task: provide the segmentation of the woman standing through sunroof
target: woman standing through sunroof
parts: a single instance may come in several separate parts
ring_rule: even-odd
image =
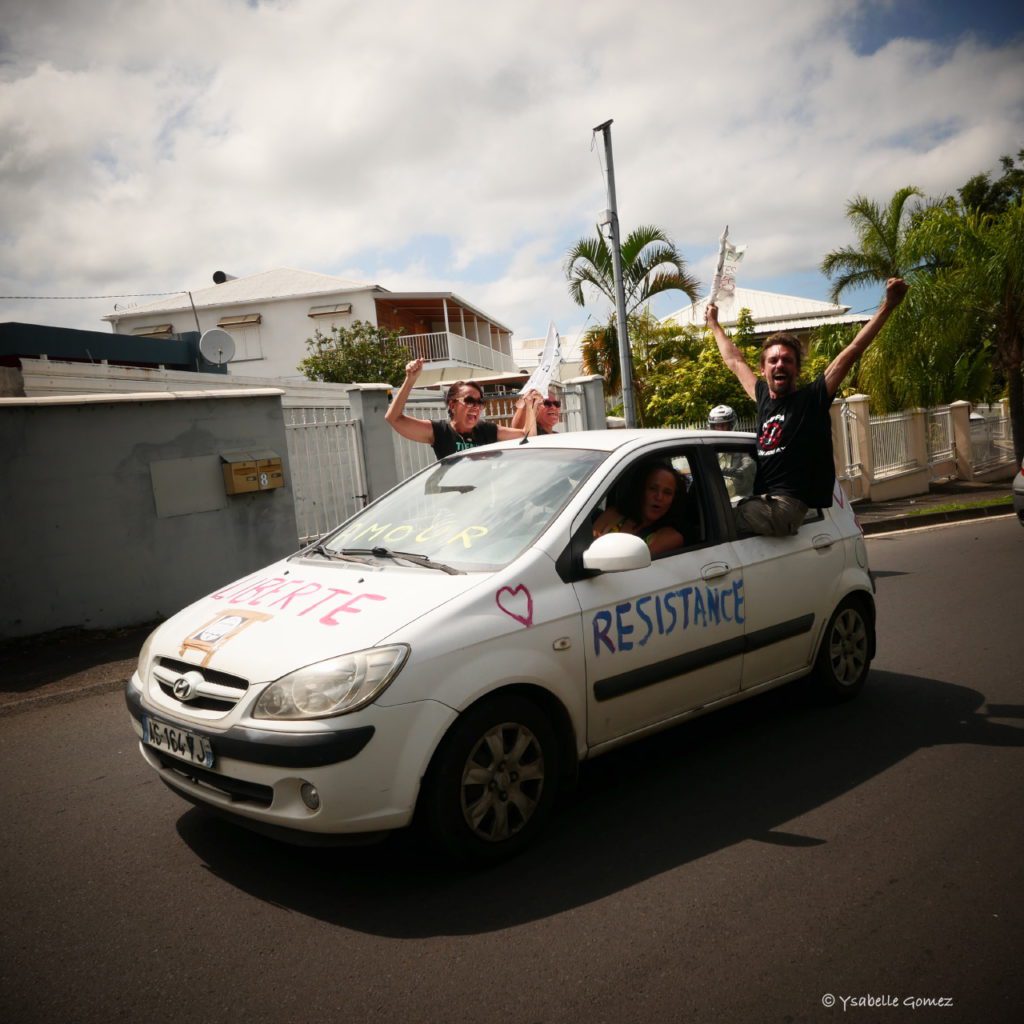
[[[448,420],[426,420],[406,415],[404,410],[407,399],[423,367],[423,359],[414,359],[407,364],[405,379],[390,405],[385,417],[388,423],[402,436],[409,440],[430,445],[438,459],[456,452],[500,441],[522,438],[526,432],[522,429],[503,426],[483,419],[484,398],[480,386],[473,382],[457,381],[450,386],[445,396],[449,415]]]

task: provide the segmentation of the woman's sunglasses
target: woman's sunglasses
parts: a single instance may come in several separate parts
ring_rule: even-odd
[[[542,401],[542,405],[547,408],[560,408],[561,404],[560,400],[546,399]]]
[[[473,397],[462,397],[456,400],[469,407],[482,407],[485,402],[481,399]]]

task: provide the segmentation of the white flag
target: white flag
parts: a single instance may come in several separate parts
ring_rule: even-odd
[[[718,265],[713,282],[709,302],[715,304],[719,294],[734,295],[736,270],[745,253],[745,246],[734,246],[728,240],[728,225],[721,237]]]
[[[553,322],[550,322],[544,349],[539,364],[521,390],[519,394],[524,395],[531,390],[537,390],[542,396],[546,397],[554,371],[561,364],[562,360],[560,337]]]

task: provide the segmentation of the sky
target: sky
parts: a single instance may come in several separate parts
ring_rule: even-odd
[[[1024,148],[1024,6],[981,0],[740,0],[729,3],[526,0],[500,5],[464,0],[350,2],[346,0],[37,0],[0,2],[0,319],[107,331],[102,316],[171,292],[209,287],[215,269],[239,276],[287,266],[407,290],[453,291],[526,338],[542,336],[552,320],[564,335],[609,314],[604,299],[580,309],[569,299],[562,263],[574,241],[591,234],[608,198],[602,144],[593,127],[611,119],[616,198],[623,235],[639,224],[655,224],[668,232],[707,291],[722,229],[747,250],[736,281],[742,286],[825,300],[829,283],[817,269],[825,252],[855,241],[844,208],[856,193],[883,202],[905,184],[942,196]],[[873,308],[880,295],[863,291],[842,299],[856,311]],[[663,316],[688,301],[678,292],[655,301],[653,312]]]

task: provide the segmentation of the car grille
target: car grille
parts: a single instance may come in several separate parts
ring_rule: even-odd
[[[229,777],[177,759],[161,751],[154,750],[152,753],[160,763],[161,768],[184,778],[201,787],[212,789],[230,798],[233,803],[245,803],[264,808],[269,807],[273,798],[273,791],[271,787]]]
[[[226,714],[245,696],[249,685],[246,679],[208,668],[200,668],[193,664],[168,658],[157,658],[152,669],[153,678],[166,698],[180,707],[189,711],[201,710]],[[175,691],[175,684],[183,678],[190,682],[190,695],[183,700]]]

